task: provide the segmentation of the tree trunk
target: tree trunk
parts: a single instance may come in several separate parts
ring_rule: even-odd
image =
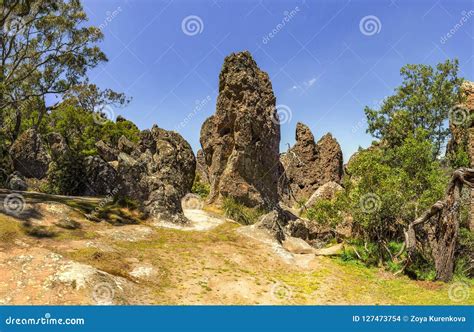
[[[447,282],[452,279],[454,271],[455,252],[459,230],[459,218],[461,199],[461,192],[463,185],[467,185],[472,188],[474,185],[474,169],[462,168],[455,171],[452,176],[451,180],[446,191],[445,200],[437,202],[419,218],[411,223],[405,233],[407,253],[410,259],[416,249],[417,242],[421,242],[430,248],[436,271],[436,279]],[[417,232],[418,227],[424,226],[427,236],[423,237],[422,232]]]

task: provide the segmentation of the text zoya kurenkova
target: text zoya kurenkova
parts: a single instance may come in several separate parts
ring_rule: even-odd
[[[452,322],[453,323],[459,322],[461,323],[466,322],[466,317],[462,316],[436,316],[432,315],[428,316],[419,316],[411,315],[410,318],[410,322],[423,323],[431,322],[448,323]]]

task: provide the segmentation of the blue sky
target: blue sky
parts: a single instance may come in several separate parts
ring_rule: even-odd
[[[215,112],[219,73],[225,56],[233,52],[249,50],[261,69],[269,73],[280,110],[286,117],[282,124],[281,150],[286,150],[287,143],[294,144],[295,124],[300,121],[308,125],[317,139],[330,131],[341,144],[346,161],[359,146],[367,147],[373,139],[366,132],[366,122],[363,110],[365,105],[376,106],[400,84],[399,69],[407,63],[435,64],[450,58],[459,58],[462,77],[474,80],[474,2],[470,0],[428,1],[376,0],[354,1],[283,1],[199,0],[195,1],[111,0],[83,0],[91,25],[102,26],[105,38],[101,45],[110,61],[89,72],[92,83],[126,93],[134,99],[128,107],[114,110],[114,116],[120,114],[133,121],[143,130],[155,124],[165,129],[178,130],[191,144],[195,150],[199,149],[199,131],[204,120]]]

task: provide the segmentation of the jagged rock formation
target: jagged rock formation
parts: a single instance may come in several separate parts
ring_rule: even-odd
[[[208,170],[203,150],[199,149],[197,153],[196,158],[196,174],[199,178],[201,182],[208,184],[210,183],[209,181]]]
[[[97,156],[89,156],[84,159],[85,177],[85,190],[84,195],[89,196],[93,196],[112,195],[118,193],[118,178],[117,173],[114,168],[101,158]]]
[[[41,179],[45,177],[49,166],[50,158],[44,145],[43,144],[41,136],[35,129],[28,129],[20,135],[16,141],[12,145],[9,152],[12,160],[14,169],[27,178],[32,178]]]
[[[341,149],[336,139],[329,133],[322,137],[316,145],[313,135],[308,127],[302,123],[298,123],[296,129],[296,144],[288,150],[288,152],[282,155],[281,160],[285,173],[285,181],[279,184],[290,188],[280,188],[280,193],[287,193],[283,200],[292,203],[307,200],[322,185],[329,182],[340,183],[343,173],[343,158]],[[287,189],[292,191],[290,196]]]
[[[143,203],[145,211],[154,217],[177,222],[185,223],[186,219],[182,212],[181,199],[191,190],[195,174],[196,161],[190,145],[182,136],[175,132],[167,131],[155,126],[150,130],[142,131],[140,141],[137,146],[130,142],[126,142],[126,147],[122,146],[119,154],[117,171],[121,188],[120,192]]]
[[[99,140],[95,145],[98,153],[105,161],[109,162],[116,161],[118,158],[119,151],[118,150],[111,147],[104,142],[105,141]]]
[[[280,126],[278,121],[275,117],[275,98],[268,74],[260,70],[249,52],[240,52],[226,57],[219,79],[219,95],[217,101],[216,113],[205,121],[201,130],[200,140],[204,153],[211,187],[210,202],[217,202],[223,197],[231,197],[243,204],[250,207],[269,207],[278,203],[278,179]]]
[[[65,139],[61,134],[57,133],[49,133],[47,136],[47,140],[49,147],[52,159],[56,160],[65,154],[68,150],[69,149]]]

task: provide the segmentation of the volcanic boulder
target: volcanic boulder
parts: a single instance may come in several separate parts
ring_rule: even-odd
[[[196,161],[190,145],[178,133],[164,130],[155,126],[150,130],[146,130],[140,133],[140,141],[133,151],[121,152],[118,156],[118,166],[117,171],[120,179],[121,193],[144,203],[144,210],[154,217],[182,223],[188,222],[182,212],[181,199],[191,190],[195,175]]]
[[[14,169],[27,178],[32,178],[41,179],[46,176],[48,169],[50,158],[44,145],[40,134],[34,129],[28,129],[20,135],[10,148],[10,154],[13,164]]]
[[[298,123],[296,129],[296,142],[294,146],[289,149],[287,153],[282,154],[281,161],[284,168],[286,181],[280,184],[289,188],[280,188],[280,192],[287,193],[291,191],[290,195],[282,199],[294,203],[299,201],[306,200],[321,186],[326,183],[331,182],[340,183],[343,173],[343,158],[341,149],[337,141],[329,133],[322,137],[316,145],[313,135],[308,127],[302,123]]]
[[[206,163],[206,162],[203,150],[199,149],[197,153],[196,160],[196,174],[199,178],[201,182],[208,184],[209,184],[208,167]]]
[[[224,197],[230,197],[243,204],[250,207],[271,207],[278,203],[278,179],[280,128],[275,108],[275,98],[268,74],[260,70],[249,52],[234,53],[225,58],[219,79],[219,93],[215,114],[206,120],[202,126],[200,140],[204,152],[211,189],[209,197],[210,202],[220,201]]]

